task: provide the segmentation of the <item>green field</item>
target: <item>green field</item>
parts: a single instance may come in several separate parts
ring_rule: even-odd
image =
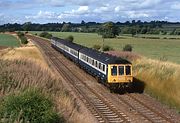
[[[180,64],[180,39],[163,39],[161,35],[160,37],[159,35],[160,39],[153,39],[139,38],[135,38],[128,35],[119,36],[119,37],[115,39],[105,39],[104,41],[104,45],[108,45],[112,47],[116,50],[122,50],[125,45],[127,44],[131,44],[133,47],[133,52],[135,52],[144,56],[149,57],[155,59],[163,59],[176,63]],[[102,37],[97,34],[93,33],[82,33],[64,32],[52,32],[50,33],[54,36],[62,38],[66,38],[67,36],[72,35],[74,36],[74,42],[75,42],[88,47],[92,47],[95,43],[96,44],[102,45],[103,43]],[[167,36],[167,38],[171,38],[174,36]],[[31,32],[39,34],[41,32]],[[175,36],[176,38],[180,38],[180,36]],[[153,35],[144,35],[147,36],[155,36]]]
[[[16,37],[13,36],[8,34],[0,34],[0,46],[5,46],[12,47],[16,47],[20,46],[20,44],[18,40],[17,41]]]

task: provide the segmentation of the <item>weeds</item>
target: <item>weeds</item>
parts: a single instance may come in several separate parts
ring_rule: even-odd
[[[180,111],[180,88],[180,82],[179,78],[180,74],[180,67],[179,65],[168,62],[159,61],[157,60],[153,60],[145,58],[143,58],[134,62],[134,71],[135,77],[144,82],[145,82],[146,86],[145,91],[146,91],[161,101],[173,107],[175,107]]]
[[[9,94],[10,95],[15,95],[22,93],[28,89],[32,88],[33,89],[38,89],[44,95],[48,97],[50,96],[51,97],[51,101],[55,104],[54,108],[58,113],[61,118],[61,114],[65,114],[63,113],[69,114],[67,113],[72,111],[70,110],[76,110],[74,104],[73,106],[73,101],[68,94],[67,91],[65,91],[59,78],[55,77],[48,69],[43,68],[35,63],[34,61],[25,59],[15,60],[4,60],[0,59],[0,96],[2,97],[0,100],[1,104],[3,100],[9,101],[8,100],[13,97],[11,96],[8,98]],[[18,121],[22,120],[28,120],[26,119],[22,119],[21,116],[19,120],[18,119],[18,113],[20,113],[20,110],[18,110],[15,116],[13,112],[13,114],[10,114],[10,112],[2,113],[8,117],[6,120],[8,121],[8,122],[12,120]],[[0,117],[0,123],[4,118]],[[64,102],[67,101],[68,99],[68,102],[65,106]],[[16,116],[16,118],[12,117]],[[21,113],[24,113],[24,109],[23,112]],[[21,97],[16,97],[19,98]]]
[[[59,117],[57,113],[53,110],[53,104],[49,97],[48,99],[47,96],[42,94],[43,93],[36,89],[27,89],[29,90],[25,90],[25,91],[15,95],[13,94],[6,97],[2,102],[0,106],[0,117],[6,118],[10,118],[12,121],[16,121],[21,119],[21,121],[28,121],[32,123],[46,122],[51,123],[55,123],[59,121]],[[6,115],[7,116],[3,117],[5,113]]]

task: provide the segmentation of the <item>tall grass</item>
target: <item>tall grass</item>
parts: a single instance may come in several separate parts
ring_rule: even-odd
[[[0,96],[2,97],[0,100],[1,101],[7,97],[8,96],[13,94],[17,95],[30,88],[37,89],[44,95],[51,98],[50,99],[54,104],[55,105],[54,110],[56,110],[61,117],[61,114],[67,117],[72,117],[68,119],[66,120],[75,120],[74,117],[75,113],[71,113],[73,112],[77,112],[76,106],[77,108],[77,106],[73,99],[70,97],[68,93],[64,88],[62,84],[60,79],[51,73],[49,70],[38,65],[33,61],[25,59],[21,59],[17,60],[16,59],[12,60],[4,60],[0,59]],[[21,119],[16,120],[21,122]],[[9,122],[12,119],[10,118]],[[0,117],[0,121],[1,123],[1,119]]]
[[[162,61],[155,60],[144,58],[137,60],[134,63],[134,69],[135,77],[144,82],[145,82],[146,85],[145,90],[146,91],[154,96],[158,99],[167,104],[173,107],[176,107],[180,112],[180,78],[179,80],[180,74],[180,65]]]

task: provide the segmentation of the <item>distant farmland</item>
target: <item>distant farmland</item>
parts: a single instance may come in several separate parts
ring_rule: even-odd
[[[122,35],[115,39],[105,39],[104,44],[104,45],[108,45],[112,47],[116,50],[122,50],[125,45],[127,44],[131,44],[133,47],[133,52],[135,52],[147,57],[155,59],[165,60],[180,64],[180,53],[179,55],[180,49],[180,36],[173,36],[178,39],[171,39],[173,38],[172,34],[171,36],[166,35],[164,36],[163,37],[159,35],[155,35],[161,39],[138,38],[135,38],[128,35]],[[102,41],[103,43],[101,36],[95,33],[82,33],[64,32],[52,32],[50,33],[54,36],[62,38],[66,38],[67,36],[72,35],[74,36],[74,42],[75,42],[88,47],[92,47],[93,45],[98,44],[102,46]],[[144,35],[147,37],[154,37],[154,35]],[[41,32],[32,32],[32,33],[36,34],[35,33],[39,34]],[[143,37],[143,35],[140,36]]]
[[[0,46],[14,47],[16,47],[20,46],[20,44],[18,40],[13,36],[8,34],[0,34]]]

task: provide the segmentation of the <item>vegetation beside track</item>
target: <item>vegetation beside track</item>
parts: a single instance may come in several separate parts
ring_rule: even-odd
[[[20,46],[20,43],[16,37],[8,34],[0,34],[0,46],[14,47],[16,47]]]
[[[119,56],[125,58],[129,59],[129,60],[133,61],[133,71],[135,78],[139,81],[143,82],[145,85],[145,92],[146,92],[154,97],[160,101],[170,106],[171,107],[176,108],[180,113],[180,99],[179,101],[180,92],[179,87],[180,89],[179,78],[178,78],[180,75],[180,65],[166,61],[163,59],[155,60],[149,59],[146,57],[144,57],[132,52],[123,52],[112,51],[108,52],[108,53]]]
[[[104,39],[104,46],[107,45],[118,51],[122,51],[125,46],[125,45],[130,44],[133,48],[133,52],[140,54],[147,57],[155,59],[160,60],[168,61],[180,64],[180,54],[178,54],[176,53],[180,51],[180,40],[172,39],[164,39],[162,38],[158,39],[154,39],[142,38],[132,37],[128,35],[123,35],[116,38],[110,39]],[[52,35],[57,37],[64,38],[69,37],[67,36],[72,35],[74,38],[74,42],[88,47],[92,47],[95,45],[100,45],[102,48],[103,44],[103,40],[100,35],[93,33],[84,33],[64,32],[50,32]],[[42,32],[30,32],[34,34],[37,33],[38,35]],[[150,36],[155,36],[153,35],[147,35]],[[168,35],[171,37],[172,37],[172,35]]]
[[[146,58],[141,58],[143,59],[136,60],[133,64],[134,73],[136,78],[141,81],[145,83],[145,91],[160,101],[170,106],[171,107],[176,108],[179,112],[180,114],[180,82],[179,78],[180,74],[180,65],[171,63],[169,62],[165,62],[157,60],[154,60]]]
[[[33,122],[37,121],[48,122],[52,121],[54,123],[54,119],[64,122],[64,116],[67,121],[75,121],[80,122],[79,120],[83,118],[77,118],[78,112],[76,108],[77,107],[75,102],[61,84],[61,80],[50,70],[45,61],[39,50],[33,45],[28,44],[28,47],[10,48],[5,49],[0,51],[0,96],[2,97],[0,100],[0,122],[24,122],[29,120]],[[33,109],[34,106],[41,105],[43,103],[44,109],[42,106],[42,110],[37,109]],[[15,109],[13,106],[7,106],[10,105],[15,105],[21,109],[20,111]],[[28,96],[34,93],[36,93],[34,97]],[[43,115],[36,118],[37,113]],[[51,115],[46,116],[43,111]],[[28,102],[29,106],[27,108],[26,105]],[[35,119],[30,119],[33,117]]]
[[[173,63],[165,61],[156,60],[150,59],[146,57],[140,56],[139,55],[132,52],[125,52],[109,51],[111,52],[107,52],[107,53],[130,60],[133,64],[133,73],[135,78],[135,82],[137,82],[136,86],[140,86],[139,89],[144,88],[144,91],[154,97],[161,102],[162,102],[165,104],[177,109],[180,114],[180,89],[179,91],[180,86],[180,82],[179,78],[180,74],[180,65],[178,64]]]

